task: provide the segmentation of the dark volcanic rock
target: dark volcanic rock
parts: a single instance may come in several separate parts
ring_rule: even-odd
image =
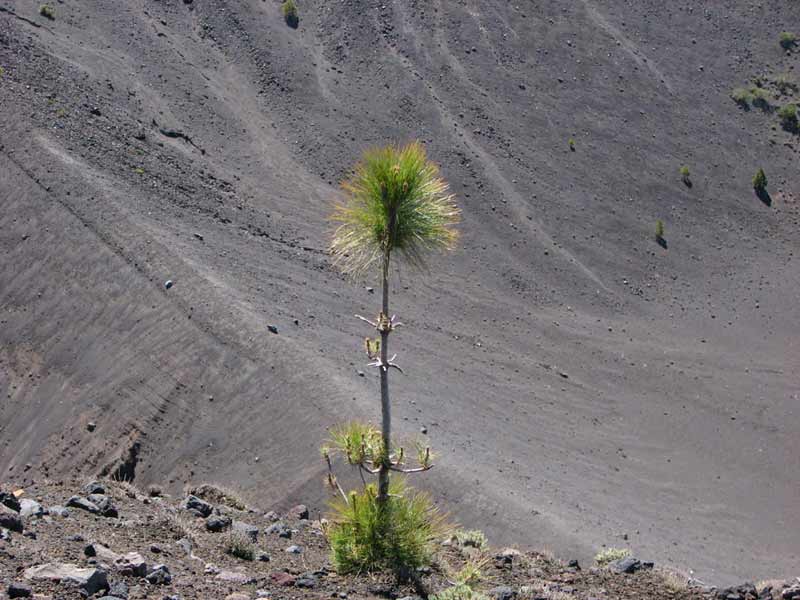
[[[193,495],[188,495],[183,504],[184,509],[202,518],[207,518],[213,512],[213,507],[207,502]]]
[[[642,562],[634,557],[629,556],[609,563],[608,568],[614,572],[622,574],[630,574],[634,573],[642,568]]]
[[[233,520],[229,517],[224,515],[210,515],[206,520],[205,526],[208,531],[219,532],[224,530],[231,526]]]
[[[99,514],[100,510],[96,505],[85,498],[77,495],[76,495],[69,498],[66,504],[67,507],[75,508],[89,512],[95,514]]]
[[[101,483],[97,481],[92,481],[84,486],[82,489],[83,493],[87,495],[96,494],[106,494],[105,486]]]
[[[293,507],[289,510],[287,514],[287,518],[296,519],[309,519],[309,513],[308,509],[305,505],[301,504]]]
[[[95,505],[102,516],[114,518],[118,516],[118,511],[112,500],[109,496],[102,494],[92,494],[87,497],[88,501]]]
[[[0,492],[0,504],[5,506],[10,509],[16,512],[20,512],[20,503],[16,497],[13,494],[5,492]]]
[[[7,593],[8,597],[12,599],[17,598],[26,598],[32,596],[32,589],[29,585],[22,583],[13,582],[8,586]]]
[[[172,582],[172,578],[171,573],[166,565],[161,564],[153,566],[145,578],[150,583],[156,585],[166,585]]]
[[[23,522],[21,516],[16,512],[8,508],[4,505],[0,505],[0,527],[19,533],[23,532]]]

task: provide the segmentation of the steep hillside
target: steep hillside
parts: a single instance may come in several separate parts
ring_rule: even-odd
[[[54,20],[40,15],[38,2],[14,0],[0,8],[0,255],[0,480],[22,486],[40,477],[119,472],[140,482],[231,481],[265,503],[288,506],[299,498],[325,503],[317,448],[329,424],[356,415],[377,415],[377,378],[365,366],[360,340],[370,332],[349,315],[376,313],[379,302],[366,286],[347,282],[328,261],[329,213],[341,180],[366,146],[420,138],[452,184],[464,212],[461,247],[421,277],[402,269],[393,282],[395,309],[408,326],[392,341],[407,375],[393,379],[395,420],[404,434],[425,430],[439,453],[437,469],[423,481],[464,524],[484,527],[492,538],[586,559],[603,545],[626,546],[713,583],[788,575],[798,564],[800,450],[798,400],[798,134],[782,129],[772,112],[738,107],[729,95],[755,75],[797,74],[800,51],[780,48],[779,31],[800,31],[800,19],[794,1],[688,3],[598,1],[511,3],[495,0],[362,2],[321,0],[301,2],[299,28],[287,27],[274,0],[132,0],[122,3],[82,0],[53,3]],[[759,166],[768,173],[770,201],[757,199],[750,180]],[[663,247],[653,240],[658,218],[667,227]],[[689,166],[691,188],[678,171]]]

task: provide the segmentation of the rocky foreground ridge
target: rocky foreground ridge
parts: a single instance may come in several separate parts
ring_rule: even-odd
[[[240,600],[259,598],[421,598],[449,587],[452,574],[465,563],[467,554],[484,566],[480,590],[496,600],[712,599],[733,600],[800,600],[800,580],[753,583],[717,590],[629,556],[602,568],[581,566],[577,561],[561,562],[547,553],[491,549],[481,551],[461,547],[454,541],[445,541],[435,567],[420,572],[417,584],[398,584],[391,575],[342,576],[333,571],[323,530],[325,523],[301,504],[282,514],[249,508],[233,493],[208,484],[189,490],[183,498],[171,498],[155,486],[144,492],[127,483],[102,480],[86,484],[59,482],[42,484],[23,490],[0,489],[0,598],[100,598],[104,600],[149,599],[170,600],[198,598]]]

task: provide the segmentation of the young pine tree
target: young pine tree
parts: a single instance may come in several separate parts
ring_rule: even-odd
[[[358,467],[361,474],[378,474],[378,488],[374,498],[378,520],[389,511],[390,471],[415,472],[432,468],[430,449],[417,447],[417,468],[405,468],[405,450],[392,448],[391,407],[389,388],[390,369],[400,370],[388,352],[390,334],[400,325],[390,313],[390,282],[394,261],[401,258],[412,267],[425,267],[428,252],[452,250],[458,237],[454,226],[459,222],[460,212],[436,165],[429,161],[423,146],[415,142],[404,146],[391,145],[365,152],[351,177],[343,185],[347,199],[335,208],[332,220],[338,224],[330,248],[335,262],[346,274],[357,277],[374,274],[379,277],[382,294],[381,310],[374,321],[358,316],[377,330],[379,338],[366,340],[365,347],[372,366],[378,368],[380,376],[381,432],[368,425],[353,423],[332,430],[332,447],[345,455],[349,463]],[[346,494],[339,488],[345,503],[356,518],[364,513],[364,502],[371,502],[371,492],[367,490],[356,507],[357,496]],[[400,528],[392,525],[390,518],[379,526],[390,529],[379,532],[378,539],[390,539]],[[331,472],[328,477],[332,485],[339,487]],[[330,468],[329,450],[322,449]],[[392,515],[403,511],[394,506]]]

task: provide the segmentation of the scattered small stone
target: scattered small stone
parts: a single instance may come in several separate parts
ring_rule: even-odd
[[[311,589],[317,586],[317,578],[313,574],[307,573],[300,576],[300,577],[295,580],[295,587],[302,588]]]
[[[93,514],[98,514],[100,511],[98,507],[91,502],[85,498],[76,495],[68,499],[66,506],[69,507],[75,508],[89,512]]]
[[[45,513],[43,507],[37,502],[31,499],[22,499],[20,502],[20,515],[25,518],[32,517],[42,517]]]
[[[96,428],[96,423],[94,422],[88,422],[86,428],[88,432],[94,432]]]
[[[193,495],[188,495],[183,504],[184,509],[202,518],[207,518],[213,512],[213,507],[208,503]]]
[[[270,576],[271,581],[275,584],[282,587],[288,587],[293,586],[295,582],[295,578],[291,574],[281,571],[277,572],[273,572]]]
[[[22,533],[23,529],[23,521],[19,514],[4,505],[0,505],[0,528],[4,528],[17,533]]]
[[[175,543],[184,550],[187,555],[191,556],[192,552],[192,542],[187,538],[182,538]]]
[[[82,490],[86,495],[90,495],[95,494],[103,495],[106,493],[105,486],[100,482],[96,481],[92,481],[84,486]]]
[[[118,511],[116,507],[113,503],[110,497],[102,493],[91,493],[86,499],[91,503],[97,507],[100,514],[105,517],[115,518],[118,517]]]
[[[225,600],[250,600],[250,595],[239,592],[235,592],[235,593],[230,594],[225,597]]]
[[[172,577],[167,566],[162,564],[157,564],[151,569],[145,578],[150,583],[156,585],[166,585],[172,582]]]
[[[642,562],[631,555],[609,563],[608,567],[611,571],[622,574],[631,574],[636,572],[642,568]]]
[[[263,552],[260,552],[257,557],[258,561],[263,562],[268,562],[270,561],[270,557],[267,553]]]
[[[224,530],[231,526],[232,520],[230,517],[222,515],[210,515],[206,520],[206,530],[213,532],[219,532]]]
[[[193,234],[196,239],[200,241],[204,241],[204,237],[202,234],[198,233],[195,233]]]
[[[233,531],[240,533],[247,536],[252,542],[256,542],[258,538],[259,529],[252,525],[244,522],[238,521],[234,521],[232,525]]]
[[[233,571],[221,570],[215,577],[216,580],[243,585],[247,585],[255,582],[255,579],[245,573]]]
[[[277,522],[280,518],[278,514],[274,511],[268,511],[264,516],[266,519],[272,522]]]
[[[489,590],[489,596],[496,600],[513,600],[516,596],[516,592],[511,588],[507,586],[499,586]]]
[[[166,280],[164,284],[165,289],[169,290],[172,286],[173,288],[173,281],[171,280]]]
[[[69,510],[65,507],[60,505],[56,505],[48,508],[48,514],[59,517],[66,518],[70,516]]]
[[[0,492],[0,504],[15,512],[20,512],[21,507],[19,502],[17,498],[12,493]]]
[[[300,546],[296,545],[293,545],[285,549],[286,554],[287,553],[294,554],[301,554],[303,550]]]
[[[309,518],[309,512],[306,506],[301,504],[290,509],[287,514],[287,518],[289,518],[301,520]]]
[[[154,544],[150,546],[150,551],[155,554],[159,554],[162,552],[162,548],[161,550],[160,546]]]
[[[278,334],[278,330],[277,326],[273,325],[268,325],[267,327],[268,331],[269,331],[274,334]]]
[[[129,590],[128,586],[125,582],[119,581],[112,584],[109,590],[108,595],[115,598],[119,598],[125,600],[127,599],[129,594]]]

